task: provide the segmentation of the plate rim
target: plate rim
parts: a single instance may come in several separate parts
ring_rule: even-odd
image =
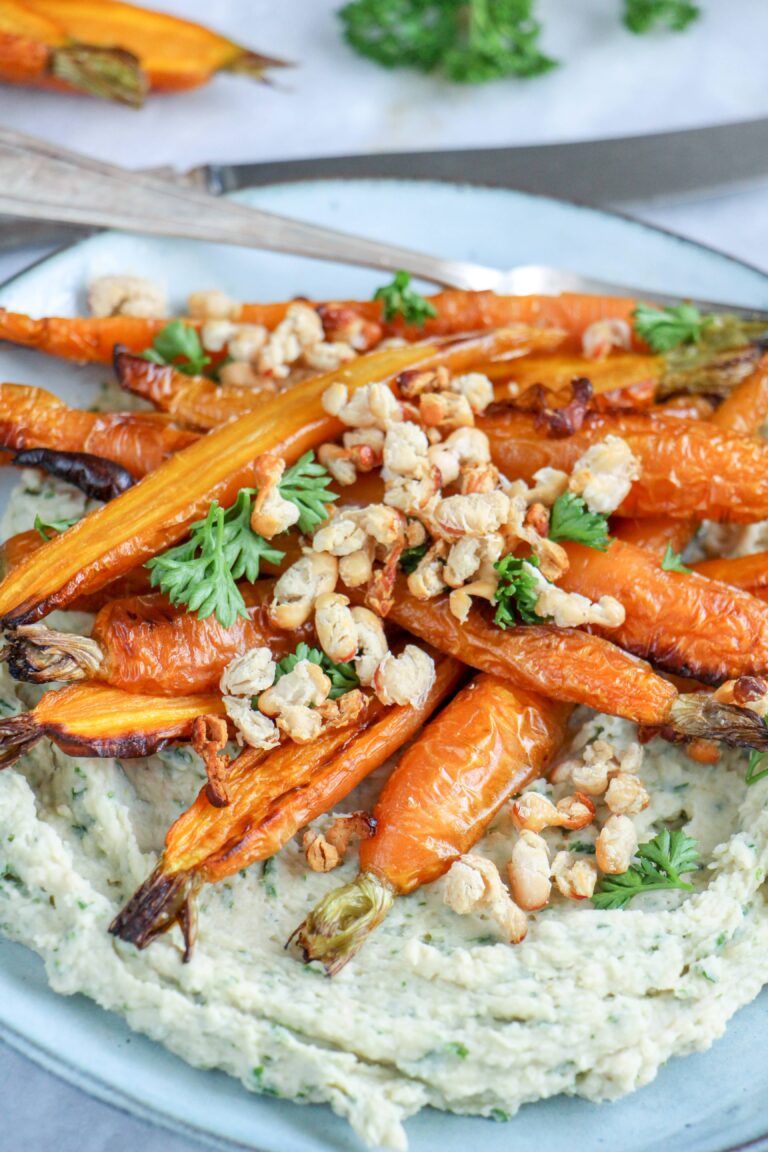
[[[685,236],[673,229],[644,221],[619,208],[593,205],[577,199],[519,190],[492,181],[452,180],[445,178],[370,177],[338,176],[329,178],[304,176],[251,186],[224,194],[235,199],[256,192],[276,192],[297,187],[320,188],[334,185],[432,187],[487,192],[577,209],[589,216],[616,219],[639,230],[661,235],[687,248],[705,252],[733,266],[747,270],[768,283],[768,270],[714,246]],[[65,1056],[24,1035],[0,1018],[0,1040],[44,1070],[89,1096],[125,1114],[221,1152],[265,1152],[260,1146],[216,1134],[144,1102],[139,1096],[115,1087],[107,1081],[69,1061]],[[131,234],[112,229],[99,229],[88,235],[75,238],[38,257],[0,282],[0,294],[43,266],[70,254],[74,249],[95,239]],[[723,1144],[716,1152],[768,1152],[768,1126],[764,1133],[744,1142]],[[149,240],[163,237],[148,236]]]

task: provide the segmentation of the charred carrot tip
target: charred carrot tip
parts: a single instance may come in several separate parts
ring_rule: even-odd
[[[25,753],[37,744],[44,734],[43,728],[36,720],[32,713],[21,713],[21,714],[3,719],[0,723],[0,769],[11,766]]]
[[[731,704],[719,702],[706,693],[680,694],[673,702],[670,711],[669,720],[675,735],[685,738],[700,738],[717,740],[732,746],[753,748],[761,750],[768,749],[768,727],[762,718],[750,710]]]
[[[115,918],[108,929],[111,934],[134,945],[143,950],[158,936],[166,932],[178,923],[185,935],[185,955],[189,953],[192,942],[184,928],[191,922],[191,903],[194,899],[197,885],[194,874],[183,871],[167,874],[158,866]]]

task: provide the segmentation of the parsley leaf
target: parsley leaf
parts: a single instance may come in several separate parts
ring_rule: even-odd
[[[299,530],[304,533],[309,532],[329,517],[326,506],[340,497],[329,489],[330,477],[323,465],[316,461],[314,451],[308,451],[291,467],[285,470],[279,485],[279,490],[283,498],[294,503],[299,510],[300,516],[298,523]]]
[[[553,68],[556,63],[538,50],[540,25],[533,17],[534,0],[354,0],[339,10],[346,40],[355,50],[386,67],[407,66],[426,73],[439,70],[450,79],[462,83],[479,83],[511,76],[535,76]]]
[[[666,25],[671,31],[683,31],[702,14],[699,6],[686,0],[624,0],[624,24],[633,32],[642,34],[660,25]]]
[[[661,568],[666,571],[671,571],[689,574],[692,570],[684,565],[682,562],[680,553],[676,553],[673,549],[671,543],[668,543],[663,557],[661,563]]]
[[[376,290],[373,299],[383,301],[383,318],[388,323],[400,315],[407,324],[423,326],[427,318],[436,316],[437,312],[433,304],[410,287],[411,276],[407,272],[397,271],[391,283]]]
[[[79,521],[83,517],[77,516],[70,518],[65,518],[48,520],[44,520],[38,513],[35,518],[33,527],[46,542],[51,539],[50,533],[61,533]]]
[[[607,551],[611,540],[607,531],[607,516],[589,511],[583,498],[571,492],[565,492],[558,497],[552,507],[550,517],[549,538],[555,541],[568,540],[580,543],[599,551]]]
[[[426,540],[421,544],[404,549],[399,558],[399,567],[405,574],[409,575],[413,573],[430,548],[430,541]]]
[[[532,573],[527,570],[527,565],[538,567],[538,559],[532,556],[526,560],[509,554],[495,563],[494,567],[499,574],[499,583],[495,593],[496,610],[493,621],[502,629],[515,626],[520,621],[531,624],[544,622],[544,618],[537,615],[535,609],[539,594],[536,580]]]
[[[224,510],[214,500],[205,519],[192,524],[187,541],[148,561],[145,566],[151,571],[151,585],[166,593],[173,604],[183,604],[202,620],[214,612],[222,626],[231,627],[238,616],[247,616],[247,610],[236,581],[243,577],[250,583],[258,578],[262,559],[277,565],[286,555],[250,528],[253,489],[242,489],[233,507]]]
[[[335,663],[324,653],[318,649],[310,647],[303,642],[298,645],[294,653],[288,655],[278,662],[276,672],[275,683],[284,675],[293,670],[300,661],[307,660],[321,667],[331,681],[330,699],[335,699],[358,687],[360,683],[353,663]]]
[[[682,345],[699,343],[705,331],[714,321],[713,317],[704,315],[693,305],[682,303],[678,305],[662,308],[641,304],[633,311],[635,333],[655,352],[663,353]]]
[[[197,330],[182,319],[178,318],[171,321],[156,334],[151,348],[142,352],[140,357],[156,364],[173,366],[176,370],[184,374],[196,376],[201,374],[203,370],[212,361],[205,353]]]
[[[599,888],[591,899],[596,908],[603,910],[624,908],[636,896],[644,892],[675,889],[692,892],[692,885],[680,878],[698,868],[699,858],[697,842],[680,830],[671,831],[665,828],[652,840],[639,846],[636,853],[637,861],[623,874],[603,876]]]

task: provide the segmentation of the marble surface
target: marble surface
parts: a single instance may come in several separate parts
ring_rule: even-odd
[[[753,48],[768,36],[768,6],[747,0],[708,0],[705,19],[683,37],[632,38],[617,22],[618,3],[589,0],[566,6],[559,0],[542,0],[539,11],[546,22],[545,49],[565,61],[559,70],[533,83],[508,82],[478,90],[454,88],[422,77],[387,74],[354,56],[340,41],[333,14],[339,0],[217,0],[216,25],[251,46],[302,62],[300,69],[282,74],[275,88],[255,87],[235,78],[222,78],[200,92],[154,100],[139,113],[73,98],[0,89],[0,122],[116,162],[186,166],[205,161],[239,161],[351,152],[548,141],[668,129],[768,114],[768,95],[762,58]],[[0,1147],[5,1152],[112,1152],[190,1152],[199,1145],[168,1134],[87,1097],[0,1044]],[[628,208],[634,215],[684,234],[768,269],[768,186],[699,201],[638,203]],[[207,18],[212,6],[202,0],[165,0],[150,5],[194,18]],[[0,254],[0,281],[31,262],[41,250]]]

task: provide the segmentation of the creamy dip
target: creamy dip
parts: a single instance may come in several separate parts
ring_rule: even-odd
[[[527,939],[514,948],[501,941],[496,926],[482,915],[459,917],[442,903],[442,880],[401,900],[353,961],[332,980],[283,950],[286,939],[322,895],[356,874],[355,858],[328,875],[310,872],[298,843],[291,842],[278,856],[200,894],[198,937],[190,964],[182,964],[178,936],[162,937],[142,953],[107,934],[108,924],[154,866],[168,825],[193,800],[205,776],[195,754],[181,746],[145,760],[72,759],[44,741],[0,777],[0,931],[42,955],[52,987],[63,994],[83,993],[196,1066],[222,1068],[253,1091],[331,1105],[368,1144],[405,1149],[404,1119],[425,1105],[504,1120],[526,1102],[564,1092],[597,1101],[615,1098],[648,1082],[671,1056],[706,1048],[723,1030],[731,1015],[760,991],[768,931],[763,884],[768,856],[768,782],[745,786],[746,753],[726,751],[717,766],[696,764],[671,745],[656,740],[647,747],[642,772],[652,803],[635,821],[642,842],[664,825],[683,828],[698,841],[703,863],[691,897],[678,892],[639,896],[627,910],[604,912],[554,896],[548,908],[531,916]],[[77,514],[84,500],[69,487],[26,474],[6,514],[6,534],[30,527],[37,511],[46,519]],[[504,813],[477,849],[502,864],[508,859],[515,832]],[[12,683],[4,672],[0,687],[0,710],[5,715],[28,706],[40,690]],[[620,748],[634,738],[631,724],[598,716],[589,722]],[[551,847],[591,852],[594,831],[549,833]],[[381,777],[350,798],[345,810],[358,808],[374,798]],[[86,628],[87,617],[57,614],[56,627]]]

